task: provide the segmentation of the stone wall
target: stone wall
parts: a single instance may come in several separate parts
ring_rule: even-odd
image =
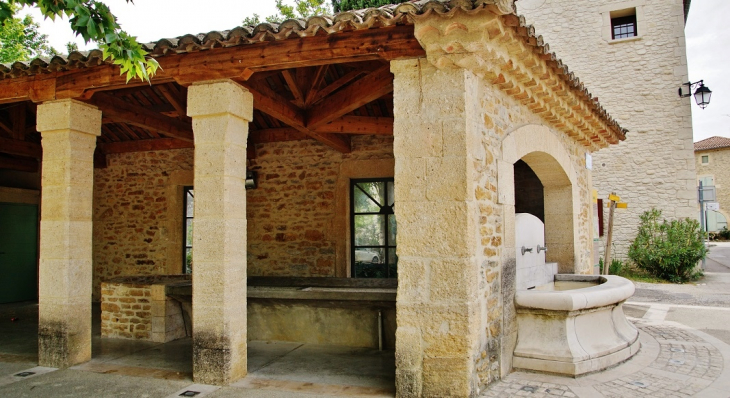
[[[166,283],[183,281],[187,278],[181,275],[173,276],[158,275],[160,276],[126,277],[114,278],[107,282],[102,282],[101,319],[101,333],[102,337],[130,339],[165,343],[189,335],[185,322],[184,311],[190,312],[190,308],[184,309],[181,303],[167,296],[165,290]]]
[[[248,165],[258,173],[258,189],[247,191],[248,241],[248,271],[250,276],[349,276],[349,218],[349,178],[393,177],[392,136],[357,136],[352,139],[352,154],[342,154],[312,140],[259,144],[256,148],[257,156]],[[94,299],[100,300],[101,281],[120,276],[178,274],[182,271],[183,187],[193,185],[193,149],[180,149],[108,155],[108,168],[95,170],[94,205]]]
[[[550,46],[600,101],[601,105],[629,132],[626,141],[598,152],[593,157],[593,184],[600,198],[605,198],[613,191],[629,204],[628,209],[616,212],[614,224],[614,242],[617,256],[622,259],[635,235],[641,213],[654,207],[660,209],[668,218],[697,217],[695,170],[691,118],[691,98],[680,99],[677,94],[677,87],[688,81],[682,0],[645,0],[629,1],[607,0],[521,0],[516,3],[519,14],[523,14]],[[640,37],[613,42],[608,35],[605,16],[610,10],[637,7],[638,31]]]
[[[720,212],[725,215],[727,220],[730,221],[729,213],[730,207],[730,148],[719,149],[700,151],[695,152],[697,176],[699,177],[712,175],[714,177],[717,199],[720,205]],[[709,156],[709,164],[703,165],[701,160],[702,156]]]
[[[119,276],[140,275],[177,274],[182,273],[182,190],[185,185],[192,185],[193,149],[177,149],[173,150],[112,154],[107,156],[108,168],[94,170],[94,300],[100,300],[100,281]]]
[[[313,140],[260,144],[256,147],[257,158],[250,161],[250,167],[259,173],[258,189],[247,191],[248,247],[248,271],[250,276],[297,276],[306,277],[349,276],[348,257],[345,252],[349,244],[349,177],[357,178],[393,176],[392,163],[392,136],[357,136],[352,138],[352,152],[344,155]],[[352,173],[353,165],[358,165],[356,174]]]
[[[399,219],[399,275],[396,342],[397,389],[400,396],[469,396],[510,371],[510,359],[516,338],[515,317],[512,299],[514,295],[514,164],[520,157],[511,160],[503,175],[497,162],[505,160],[502,144],[513,132],[527,125],[542,125],[543,121],[523,105],[495,88],[488,82],[463,69],[437,69],[425,60],[392,62],[391,69],[395,76],[394,112],[396,116],[395,137],[397,215]],[[536,151],[560,151],[560,160],[570,169],[569,200],[564,204],[562,224],[572,224],[570,238],[575,240],[572,270],[579,273],[589,270],[592,238],[590,175],[584,164],[585,148],[565,135],[541,126],[525,132]],[[511,220],[498,187],[501,181],[511,192]],[[545,133],[553,140],[543,140]]]

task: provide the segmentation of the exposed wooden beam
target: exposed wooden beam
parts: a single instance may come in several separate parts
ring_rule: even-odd
[[[103,153],[108,154],[135,152],[152,151],[173,149],[192,148],[194,147],[193,143],[191,142],[168,138],[162,138],[158,139],[151,139],[130,141],[107,143],[101,143],[97,145]]]
[[[283,70],[282,75],[288,86],[294,98],[294,102],[299,108],[303,108],[305,104],[304,95],[301,90],[299,86],[293,73],[289,70]]]
[[[26,122],[26,102],[19,102],[21,103],[14,104],[8,108],[10,118],[14,137],[20,140],[25,140]]]
[[[358,134],[389,135],[393,135],[393,125],[394,119],[389,117],[373,117],[351,116],[345,116],[319,127],[315,130],[320,133],[335,133]]]
[[[178,113],[178,118],[185,121],[189,122],[191,121],[186,112],[187,103],[187,99],[182,97],[174,88],[174,84],[163,84],[155,86],[162,94]]]
[[[0,153],[2,153],[39,159],[42,158],[42,149],[41,145],[36,143],[14,139],[0,138]]]
[[[308,111],[307,118],[307,127],[311,129],[315,129],[358,108],[383,96],[393,91],[393,75],[391,74],[389,65],[385,65],[332,95],[326,98]]]
[[[254,144],[291,141],[311,139],[311,137],[291,127],[287,127],[285,128],[276,128],[261,130],[257,130],[249,132],[249,141]]]
[[[341,136],[334,134],[320,134],[304,126],[304,112],[286,99],[262,84],[256,85],[248,84],[244,84],[253,95],[254,108],[275,118],[297,130],[343,153],[348,153],[351,151],[349,137]]]
[[[329,65],[323,65],[318,67],[312,80],[311,85],[307,94],[304,103],[306,107],[312,104],[316,94],[319,90],[326,76],[327,72],[329,68]]]
[[[13,170],[17,171],[30,172],[39,172],[39,163],[37,159],[26,157],[12,157],[0,156],[0,169]]]
[[[168,117],[110,95],[102,93],[96,93],[90,101],[93,104],[102,110],[104,116],[125,123],[161,133],[170,138],[176,138],[185,141],[193,142],[193,130],[190,124],[175,118]]]
[[[177,55],[156,57],[162,67],[151,82],[156,85],[176,81],[181,84],[188,85],[196,81],[226,78],[236,79],[241,78],[245,71],[256,72],[370,60],[389,60],[405,57],[425,57],[425,52],[413,35],[413,25],[400,25],[384,28],[359,30],[328,35],[319,35],[298,39],[289,39],[223,48]],[[0,80],[0,103],[6,103],[30,100],[34,102],[42,102],[56,99],[89,97],[84,91],[100,91],[143,86],[150,84],[136,79],[127,83],[125,77],[120,75],[118,66],[105,64],[100,66]]]
[[[338,89],[349,83],[366,72],[359,70],[354,70],[344,75],[333,82],[324,88],[318,91],[314,94],[310,100],[309,104],[313,104],[318,102]]]

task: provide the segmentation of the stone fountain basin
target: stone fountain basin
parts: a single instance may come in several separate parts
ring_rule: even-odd
[[[515,296],[515,304],[517,313],[518,339],[513,358],[514,368],[576,376],[605,369],[628,359],[639,351],[638,331],[625,317],[622,307],[623,302],[634,294],[634,284],[625,278],[614,276],[598,276],[557,274],[555,278],[556,285],[565,282],[588,282],[588,287],[566,290],[544,290],[538,289],[518,291]]]

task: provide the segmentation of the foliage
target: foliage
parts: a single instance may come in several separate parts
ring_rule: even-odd
[[[354,10],[369,8],[375,8],[390,4],[395,4],[404,3],[410,0],[332,0],[332,5],[335,12]]]
[[[22,61],[41,56],[45,57],[55,55],[56,51],[48,45],[47,35],[38,32],[39,26],[30,15],[26,15],[23,19],[13,17],[5,19],[0,29],[0,62],[5,63],[9,63],[17,61]],[[14,5],[10,8],[14,15],[17,11],[18,7]]]
[[[710,232],[709,235],[709,239],[714,241],[717,240],[730,240],[730,231],[727,227],[723,227],[723,229],[719,231],[715,232]]]
[[[704,258],[707,252],[704,242],[704,237],[697,220],[685,219],[668,221],[663,218],[660,222],[661,210],[653,209],[642,214],[637,236],[631,245],[628,253],[629,257],[638,267],[660,278],[673,282],[684,282],[697,279],[703,274],[697,267],[698,261]]]
[[[332,14],[330,9],[324,0],[294,0],[294,5],[283,4],[283,0],[276,0],[276,7],[279,14],[267,16],[263,21],[273,23],[280,23],[287,19],[306,18],[317,15],[323,15]],[[254,26],[263,22],[258,14],[253,14],[253,16],[244,18],[242,24],[245,26]]]
[[[624,263],[620,260],[616,258],[612,258],[611,261],[609,268],[609,274],[612,275],[621,275],[622,271],[624,268]],[[604,260],[603,258],[599,258],[599,269],[602,273],[603,272]]]
[[[4,22],[12,18],[14,7],[19,6],[37,6],[45,17],[55,21],[56,17],[68,17],[73,31],[84,39],[86,43],[96,42],[103,53],[104,59],[110,58],[114,64],[119,65],[121,74],[126,74],[127,81],[133,78],[137,78],[147,81],[155,74],[159,66],[156,60],[146,57],[147,53],[142,49],[136,38],[123,31],[117,22],[116,18],[104,3],[94,0],[0,0],[0,22]],[[126,0],[128,4],[133,0]]]

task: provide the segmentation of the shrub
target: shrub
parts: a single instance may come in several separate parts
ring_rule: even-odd
[[[730,240],[730,230],[726,227],[722,227],[724,228],[716,233],[716,238],[724,240]]]
[[[630,246],[628,254],[629,258],[640,268],[659,278],[673,282],[684,282],[696,279],[703,275],[697,265],[698,261],[704,258],[707,252],[703,239],[704,235],[700,229],[698,221],[690,219],[674,220],[668,221],[663,218],[660,222],[661,210],[653,209],[643,213],[640,217],[641,221],[636,238]]]

